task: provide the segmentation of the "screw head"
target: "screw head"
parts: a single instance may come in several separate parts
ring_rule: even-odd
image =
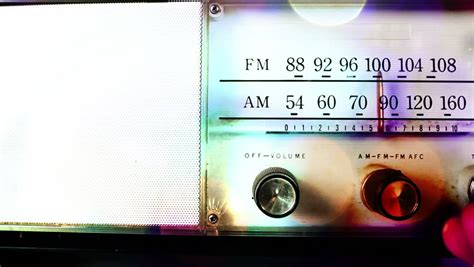
[[[220,4],[216,3],[211,3],[209,6],[209,12],[211,16],[216,17],[220,16],[223,10],[222,6]]]
[[[212,224],[216,224],[217,223],[219,219],[217,215],[215,214],[210,214],[208,217],[208,222]]]

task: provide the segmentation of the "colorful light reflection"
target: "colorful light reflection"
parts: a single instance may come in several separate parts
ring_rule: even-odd
[[[344,24],[356,18],[361,12],[366,4],[366,0],[355,0],[351,2],[345,1],[331,1],[330,4],[327,0],[323,1],[320,0],[316,1],[308,1],[306,2],[290,0],[289,3],[297,14],[306,20],[317,25],[326,26],[336,26]]]

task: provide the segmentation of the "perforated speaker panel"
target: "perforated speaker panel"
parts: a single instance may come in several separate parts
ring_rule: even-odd
[[[136,3],[132,4],[102,4],[11,6],[0,7],[0,221],[3,229],[9,225],[64,224],[153,226],[158,225],[195,226],[199,223],[200,177],[200,56],[202,8],[200,3]]]

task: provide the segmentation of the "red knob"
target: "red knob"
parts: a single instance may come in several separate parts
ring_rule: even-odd
[[[420,207],[421,201],[421,195],[419,190],[415,184],[407,177],[397,170],[387,169],[384,169],[375,171],[368,175],[362,185],[361,196],[364,203],[369,209],[378,213],[388,218],[395,220],[404,220],[410,218],[417,212]]]

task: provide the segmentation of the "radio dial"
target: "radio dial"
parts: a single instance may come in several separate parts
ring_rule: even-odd
[[[363,202],[369,209],[378,213],[388,218],[395,220],[404,220],[413,216],[419,209],[421,202],[421,195],[419,190],[415,184],[407,177],[403,175],[401,171],[389,169],[384,169],[375,171],[368,175],[363,184],[361,193]]]
[[[253,197],[259,209],[268,216],[276,218],[284,217],[290,215],[297,207],[299,199],[299,191],[296,179],[292,173],[285,169],[275,167],[264,170],[260,173],[255,180],[253,187]]]

